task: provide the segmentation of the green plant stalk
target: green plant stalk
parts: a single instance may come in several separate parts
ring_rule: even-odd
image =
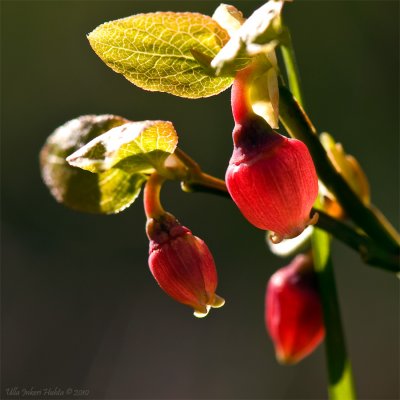
[[[300,105],[287,88],[281,85],[279,90],[280,96],[279,108],[281,121],[290,135],[304,142],[307,146],[312,156],[319,176],[325,185],[335,196],[345,211],[347,215],[373,239],[383,247],[392,252],[398,254],[399,250],[399,243],[380,221],[374,213],[366,206],[362,202],[350,187],[340,173],[336,170],[319,140],[316,130]]]
[[[313,250],[314,268],[318,276],[321,300],[324,312],[325,338],[325,347],[327,362],[329,383],[328,388],[329,396],[331,400],[351,400],[356,399],[356,393],[352,373],[351,363],[347,353],[340,313],[340,308],[336,288],[335,279],[332,262],[330,254],[330,239],[327,233],[319,229],[315,229],[312,235],[312,244]]]
[[[220,179],[213,176],[207,174],[202,171],[200,165],[194,160],[186,153],[178,147],[175,151],[174,154],[187,168],[186,178],[181,180],[181,186],[183,191],[188,192],[201,191],[224,196],[230,198],[230,196],[228,192],[224,181]]]
[[[300,77],[295,56],[290,33],[288,29],[285,30],[282,43],[280,47],[283,59],[287,73],[289,85],[293,94],[300,104],[304,104],[303,98],[301,93],[300,84]]]
[[[332,217],[318,209],[313,209],[312,213],[318,212],[319,216],[316,226],[324,230],[356,251],[359,252],[364,262],[370,265],[393,272],[400,272],[399,259],[391,254],[382,249],[378,246],[366,235],[359,233],[350,226]],[[182,189],[186,192],[202,192],[214,194],[231,199],[224,180],[215,177],[205,173],[197,171],[194,180],[187,179],[181,183]],[[187,158],[197,165],[191,158],[180,150]]]
[[[332,217],[320,210],[316,210],[320,216],[316,226],[325,231],[349,246],[354,250],[360,253],[361,257],[366,264],[393,272],[400,272],[400,261],[399,257],[384,250],[366,235],[358,232],[347,224]]]
[[[313,230],[311,239],[313,252],[314,268],[318,277],[325,329],[325,338],[326,360],[328,375],[328,392],[331,400],[355,400],[356,396],[350,360],[347,354],[344,333],[341,321],[341,317],[332,262],[330,252],[330,236],[317,228]],[[290,36],[290,32],[287,28],[287,36],[289,40],[285,43],[288,48],[283,54],[284,61],[290,87],[293,92],[298,94],[298,103],[286,88],[286,92],[280,88],[280,108],[279,112],[280,118],[288,132],[293,136],[297,135],[297,130],[291,130],[291,126],[287,124],[288,116],[292,116],[290,108],[281,107],[282,99],[292,99],[293,101],[290,105],[297,104],[301,111],[301,88],[299,82],[299,75],[297,70],[294,50]],[[321,147],[325,156],[325,160],[334,169],[315,133],[313,136]],[[318,174],[320,175],[314,153],[307,142],[301,139],[307,145],[316,165]],[[301,122],[306,122],[309,127],[313,127],[309,119],[305,118]],[[289,93],[290,97],[284,95]],[[328,178],[328,189],[330,182]]]

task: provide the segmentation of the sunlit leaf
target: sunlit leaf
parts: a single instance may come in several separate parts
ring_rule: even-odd
[[[129,121],[121,117],[110,115],[87,115],[71,120],[60,127],[49,137],[41,151],[40,155],[41,169],[43,178],[56,200],[73,209],[84,212],[109,214],[118,212],[129,206],[137,197],[146,178],[143,174],[131,174],[119,169],[111,169],[97,175],[69,165],[66,161],[66,157],[96,137],[115,127],[128,123]]]
[[[67,160],[71,165],[96,173],[106,171],[112,168],[118,168],[130,173],[149,173],[163,168],[166,158],[173,153],[177,145],[178,139],[176,132],[171,122],[165,121],[143,121],[139,122],[130,122],[114,128],[103,134],[97,137],[68,157]]]
[[[161,91],[183,97],[194,98],[205,97],[217,94],[229,87],[233,81],[231,77],[217,77],[211,74],[196,61],[191,52],[195,51],[211,58],[217,54],[229,39],[227,32],[222,28],[210,17],[196,13],[157,12],[157,13],[140,14],[102,24],[88,35],[89,42],[96,53],[108,66],[141,88],[152,91]]]

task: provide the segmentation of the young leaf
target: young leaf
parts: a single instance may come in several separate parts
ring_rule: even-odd
[[[216,77],[200,65],[193,56],[191,50],[212,58],[217,54],[229,39],[227,32],[222,28],[210,17],[197,13],[156,12],[156,13],[140,14],[102,24],[88,35],[89,42],[96,54],[111,68],[122,75],[131,82],[145,90],[166,92],[180,97],[197,98],[215,95],[228,88],[232,82],[232,77]]]
[[[112,129],[94,139],[71,155],[67,159],[70,165],[81,168],[88,171],[98,173],[114,168],[118,168],[130,173],[150,173],[157,169],[163,169],[166,158],[174,152],[177,145],[178,139],[176,132],[171,122],[165,121],[142,121],[140,122],[130,122]]]
[[[250,57],[262,53],[266,54],[273,50],[278,43],[279,36],[281,32],[280,14],[285,0],[270,0],[265,4],[254,12],[232,36],[228,42],[212,61],[211,67],[215,69],[217,75],[229,73],[237,69],[237,64],[244,61]]]
[[[73,209],[84,212],[110,214],[119,212],[130,205],[137,197],[146,178],[141,174],[131,174],[118,169],[111,169],[98,175],[70,166],[66,161],[66,157],[96,137],[115,127],[128,123],[129,121],[121,117],[110,115],[86,115],[72,120],[57,129],[47,140],[40,154],[41,170],[43,179],[57,201]]]
[[[231,5],[225,4],[220,4],[214,12],[212,16],[213,19],[218,22],[219,25],[227,31],[230,37],[232,37],[245,21],[242,12],[235,7]]]

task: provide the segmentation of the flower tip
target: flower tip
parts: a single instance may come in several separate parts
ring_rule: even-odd
[[[304,232],[304,231],[307,227],[315,225],[318,221],[319,220],[319,216],[318,212],[314,212],[312,216],[307,220],[302,228],[297,230],[292,234],[288,235],[281,235],[277,233],[273,232],[269,232],[268,236],[270,241],[274,244],[278,244],[287,239],[292,239],[297,237]]]
[[[211,305],[212,308],[221,308],[225,303],[225,299],[224,299],[216,294],[215,293],[213,303]]]
[[[211,307],[212,306],[206,305],[208,306],[198,306],[194,311],[193,315],[197,318],[203,318],[207,316]]]
[[[207,316],[211,308],[218,308],[222,307],[225,303],[225,300],[221,297],[215,294],[212,300],[209,304],[205,305],[200,305],[195,308],[193,313],[195,317],[199,318],[203,318]]]
[[[273,244],[277,244],[281,243],[284,239],[285,238],[273,232],[269,232],[269,239]]]
[[[279,364],[283,365],[284,366],[291,366],[297,364],[300,360],[294,357],[292,357],[289,355],[285,354],[282,352],[277,351],[276,354],[276,358]]]

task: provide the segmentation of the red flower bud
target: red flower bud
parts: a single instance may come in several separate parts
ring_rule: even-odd
[[[174,216],[167,212],[156,218],[149,218],[146,226],[147,234],[150,240],[149,257],[149,265],[151,272],[161,288],[170,296],[179,302],[194,307],[194,316],[201,317],[206,316],[210,308],[217,308],[223,306],[224,300],[215,293],[217,285],[217,273],[212,255],[204,241],[192,234],[190,230],[179,223]]]
[[[289,139],[273,131],[262,118],[252,114],[245,119],[241,124],[236,124],[233,133],[234,149],[226,175],[226,182],[229,193],[243,214],[252,224],[261,229],[274,232],[270,239],[276,242],[299,235],[307,225],[315,223],[317,218],[317,214],[310,220],[310,212],[318,193],[318,179],[312,159],[307,148],[302,142],[295,139]]]
[[[267,288],[265,300],[265,323],[275,346],[277,359],[283,364],[293,364],[298,362],[309,354],[320,344],[324,336],[323,314],[319,295],[316,276],[312,268],[312,263],[309,256],[299,255],[287,266],[274,273],[270,279]]]

